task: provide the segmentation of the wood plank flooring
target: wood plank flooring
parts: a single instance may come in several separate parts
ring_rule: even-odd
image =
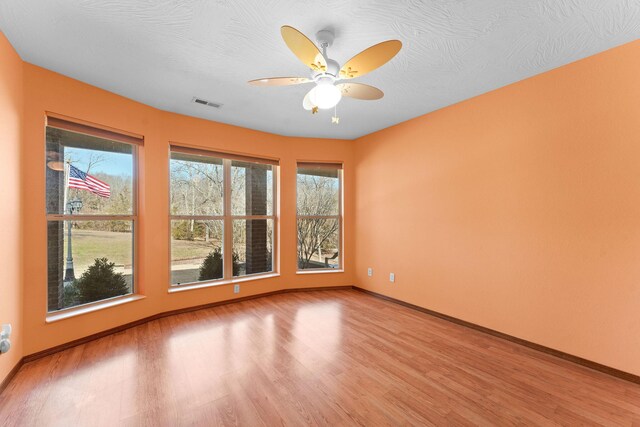
[[[0,426],[144,426],[231,425],[254,426],[297,425],[613,425],[640,426],[640,386],[356,291],[342,290],[282,294],[164,318],[25,364],[0,397]]]

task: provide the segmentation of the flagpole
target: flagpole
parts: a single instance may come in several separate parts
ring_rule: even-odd
[[[71,219],[66,221],[67,225],[67,250],[66,265],[64,277],[64,282],[70,282],[75,279],[73,262],[72,249],[72,223]],[[63,213],[68,214],[72,214],[71,210],[67,208],[68,189],[70,170],[70,160],[68,160],[65,165],[64,190],[63,202],[64,204],[63,209]]]
[[[70,160],[65,161],[64,174],[64,181],[63,210],[63,214],[65,214],[67,209],[67,198],[69,179],[70,164]]]

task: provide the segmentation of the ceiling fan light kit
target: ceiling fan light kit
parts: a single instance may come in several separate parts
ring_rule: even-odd
[[[328,109],[332,108],[338,104],[342,97],[341,91],[331,82],[318,82],[317,86],[309,92],[309,100],[311,104],[317,106],[321,109]]]
[[[374,87],[358,83],[343,83],[335,85],[337,81],[350,79],[362,76],[380,67],[390,60],[398,53],[402,46],[401,42],[397,40],[391,40],[383,42],[366,49],[352,58],[342,68],[337,61],[328,57],[326,50],[334,44],[334,32],[325,29],[320,31],[316,34],[316,39],[322,51],[301,32],[290,26],[282,26],[281,34],[289,49],[311,70],[309,78],[299,77],[280,77],[251,80],[249,84],[257,86],[284,86],[311,83],[317,84],[305,96],[302,102],[303,108],[310,111],[314,114],[320,109],[332,109],[339,103],[343,96],[361,100],[374,100],[381,99],[384,95],[382,91]],[[338,117],[332,117],[332,123],[338,124]]]

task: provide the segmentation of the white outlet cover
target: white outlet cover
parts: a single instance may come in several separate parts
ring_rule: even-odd
[[[390,274],[389,278],[390,282],[395,282],[395,275],[394,273],[390,273]]]
[[[240,292],[240,286],[241,285],[237,284],[235,285],[234,286],[234,293],[236,294]]]
[[[368,268],[368,275],[370,278],[373,274],[373,270],[372,268]]]
[[[2,324],[2,330],[1,332],[2,336],[9,338],[12,332],[12,325],[10,324]]]

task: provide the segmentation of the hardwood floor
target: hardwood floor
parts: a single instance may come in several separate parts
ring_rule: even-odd
[[[266,425],[566,425],[640,425],[640,386],[356,291],[346,290],[306,292],[277,295],[164,318],[25,364],[0,397],[0,426],[81,426]]]

